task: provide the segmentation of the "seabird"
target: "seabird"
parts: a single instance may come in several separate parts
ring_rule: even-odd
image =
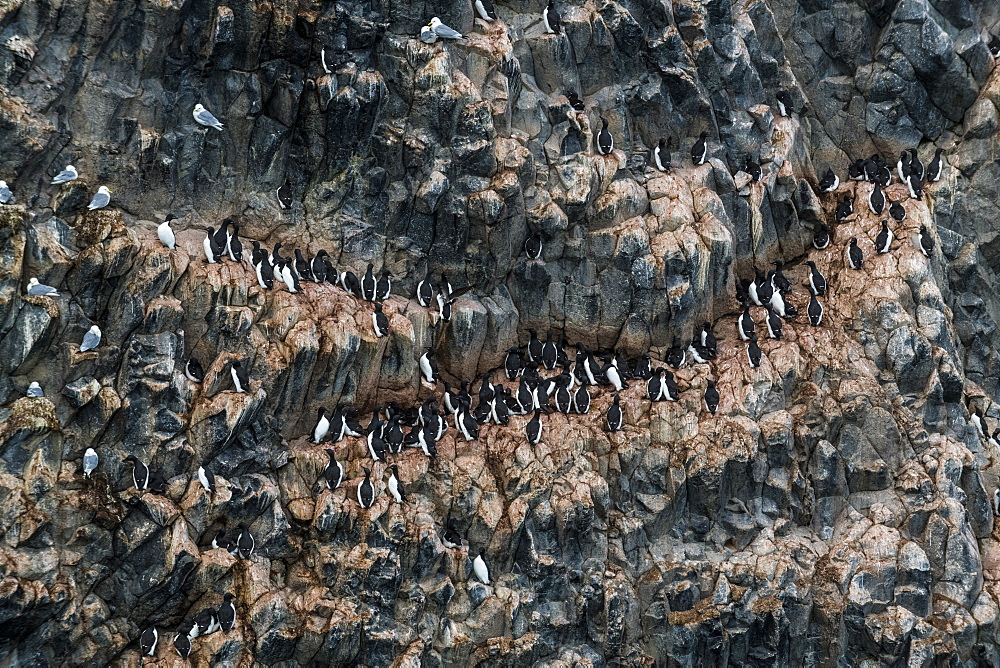
[[[541,411],[536,409],[533,417],[528,422],[525,427],[526,438],[529,444],[536,445],[541,441],[543,427],[540,416],[541,416]]]
[[[880,215],[884,210],[886,202],[884,195],[879,184],[875,183],[868,199],[870,210],[876,215]]]
[[[842,201],[838,202],[835,212],[835,218],[837,222],[841,222],[850,216],[853,212],[853,203],[850,195],[847,193]]]
[[[255,540],[246,524],[240,523],[237,527],[238,532],[236,542],[236,546],[239,556],[243,559],[251,559],[255,546]]]
[[[344,470],[342,465],[337,460],[335,450],[327,448],[325,451],[329,457],[329,462],[323,473],[323,478],[327,486],[331,491],[338,488],[344,477]]]
[[[714,381],[708,379],[708,385],[704,393],[704,404],[709,413],[713,415],[716,413],[719,405],[720,396]]]
[[[327,251],[321,249],[313,259],[310,264],[310,268],[312,276],[317,283],[323,283],[327,277],[326,264],[324,261],[324,257],[329,255]]]
[[[520,349],[516,347],[512,347],[507,350],[504,362],[504,368],[507,379],[511,381],[515,380],[525,367],[520,353]]]
[[[419,34],[419,39],[423,42],[428,44],[432,44],[437,42],[437,36],[434,31],[429,24],[424,26],[423,25]]]
[[[738,331],[742,340],[747,341],[754,335],[756,330],[755,323],[749,311],[749,305],[744,305],[744,310],[738,320]]]
[[[199,103],[195,105],[192,114],[195,121],[202,126],[212,127],[222,132],[225,126],[210,112]]]
[[[0,180],[0,205],[6,205],[14,199],[11,191],[6,181],[1,179]]]
[[[480,549],[479,553],[473,561],[473,569],[476,576],[483,584],[488,585],[490,584],[489,571],[484,559],[485,551],[484,549]]]
[[[290,293],[295,294],[299,292],[298,278],[293,272],[291,266],[291,262],[289,258],[283,258],[279,261],[280,273],[281,277],[287,288]]]
[[[239,393],[246,392],[249,386],[249,378],[247,370],[243,366],[240,360],[238,359],[232,361],[231,366],[231,376],[233,380],[235,391]]]
[[[824,309],[822,305],[817,298],[816,292],[811,289],[810,292],[810,301],[807,308],[808,317],[811,325],[817,327],[821,325]]]
[[[672,345],[668,350],[666,356],[666,363],[675,370],[680,368],[686,360],[686,353],[676,339],[674,339]]]
[[[374,488],[370,480],[370,469],[362,467],[364,474],[364,478],[362,482],[357,485],[357,497],[359,504],[362,508],[369,508],[373,505],[375,492]]]
[[[405,493],[399,478],[398,467],[395,463],[388,467],[390,474],[387,486],[388,490],[396,503],[404,503],[406,500]]]
[[[418,283],[416,293],[416,297],[420,305],[425,308],[430,306],[433,300],[433,286],[431,280],[431,273],[429,270],[427,276]]]
[[[890,200],[889,207],[889,212],[891,217],[898,222],[904,221],[906,213],[904,208],[899,201]]]
[[[891,244],[894,238],[892,231],[888,228],[888,224],[886,220],[881,220],[881,230],[877,236],[875,242],[877,254],[884,254],[890,251]]]
[[[589,391],[586,384],[581,384],[575,393],[573,399],[573,405],[574,409],[577,414],[586,414],[589,410],[591,399]]]
[[[828,193],[836,191],[839,186],[839,178],[830,167],[819,183],[820,190],[824,193]]]
[[[623,413],[620,404],[620,396],[616,393],[614,396],[613,403],[609,408],[606,417],[606,423],[610,432],[616,432],[622,429],[623,421]]]
[[[759,182],[762,177],[762,171],[761,166],[748,155],[742,168],[744,172],[751,176],[753,182]]]
[[[767,309],[767,313],[765,321],[769,337],[776,340],[781,340],[783,325],[782,321],[775,309],[769,306]]]
[[[281,209],[290,209],[292,205],[292,194],[289,181],[287,178],[283,184],[275,191],[278,202]]]
[[[542,347],[541,356],[541,361],[544,367],[549,370],[553,370],[557,363],[560,353],[559,346],[552,339],[552,330],[547,330],[547,337],[545,342]]]
[[[828,247],[831,239],[830,236],[830,227],[824,223],[821,223],[820,228],[815,232],[813,240],[813,246],[817,249],[822,250]]]
[[[375,303],[373,315],[372,316],[375,335],[380,338],[387,336],[389,332],[389,324],[387,316],[383,312],[381,303]]]
[[[863,253],[857,245],[857,238],[853,237],[850,240],[847,256],[848,264],[852,269],[859,270],[863,267],[863,262],[864,258]]]
[[[621,373],[618,368],[612,362],[608,362],[602,370],[602,373],[615,390],[616,392],[627,388],[627,386],[622,378]]]
[[[657,146],[653,150],[653,161],[657,169],[660,171],[669,173],[671,169],[671,163],[670,152],[665,139],[661,138]]]
[[[373,271],[373,263],[368,263],[366,272],[361,279],[361,294],[363,299],[370,302],[375,301],[377,280]]]
[[[95,348],[101,343],[102,333],[98,325],[96,325],[91,326],[83,338],[80,348],[80,352],[86,352]]]
[[[494,6],[490,0],[474,0],[474,7],[479,17],[486,22],[491,22],[498,19]]]
[[[919,233],[919,247],[921,252],[924,256],[929,257],[933,254],[934,246],[934,240],[925,225],[921,225]]]
[[[43,397],[44,393],[40,385],[37,381],[32,381],[27,388],[25,396],[30,398],[34,398]]]
[[[168,249],[173,250],[176,248],[176,237],[170,225],[170,221],[174,219],[173,215],[168,215],[166,219],[157,227],[157,234],[159,239]]]
[[[701,346],[707,349],[713,357],[717,354],[717,341],[712,324],[708,322],[704,322],[701,327],[699,337]]]
[[[915,173],[911,173],[907,179],[906,183],[908,188],[909,195],[911,199],[922,199],[922,183]]]
[[[212,549],[223,549],[230,552],[234,547],[231,542],[227,539],[225,530],[219,530],[213,539],[211,545]]]
[[[849,179],[854,180],[863,180],[864,176],[864,159],[858,159],[849,165],[848,172]]]
[[[215,263],[220,260],[223,252],[223,246],[216,241],[215,235],[215,231],[213,227],[206,227],[206,236],[203,242],[203,249],[208,263]]]
[[[643,353],[640,357],[636,359],[633,372],[633,376],[640,379],[647,380],[651,377],[650,361],[650,357],[648,353]]]
[[[31,277],[28,282],[27,295],[55,297],[59,295],[58,291],[53,287],[40,283],[36,277]]]
[[[596,138],[598,153],[601,155],[608,155],[613,151],[614,143],[612,135],[608,130],[608,121],[602,116],[600,118],[602,122],[602,128],[598,133]]]
[[[215,490],[216,490],[215,477],[211,470],[203,466],[199,466],[197,474],[198,479],[203,488],[211,494],[214,494]]]
[[[133,466],[132,475],[134,485],[136,490],[146,490],[149,484],[150,474],[148,467],[141,462],[138,458],[133,455],[128,455],[122,462]]]
[[[376,280],[375,299],[377,301],[382,301],[388,299],[391,293],[391,281],[392,273],[388,270],[383,269],[380,277]]]
[[[196,358],[193,356],[186,361],[184,373],[187,378],[193,382],[200,383],[204,380],[204,371],[200,363]]]
[[[449,528],[442,533],[442,543],[446,548],[453,549],[461,548],[462,543],[462,539],[459,533],[453,529]]]
[[[541,358],[543,349],[543,342],[537,338],[537,330],[533,328],[526,328],[530,335],[529,340],[525,348],[529,359],[532,362],[541,362]]]
[[[924,166],[920,160],[918,154],[918,150],[915,148],[910,151],[911,156],[910,163],[909,162],[911,176],[916,176],[918,182],[922,182],[924,178],[925,174]]]
[[[188,625],[183,626],[175,633],[173,641],[175,650],[180,657],[185,660],[189,657],[192,648],[190,635],[192,622],[188,622]]]
[[[105,186],[101,185],[89,204],[87,210],[93,210],[106,207],[110,201],[110,195],[111,191]]]
[[[63,184],[77,179],[79,175],[76,169],[73,165],[69,164],[51,180],[51,184]]]
[[[197,628],[197,636],[202,636],[211,634],[218,630],[218,620],[214,610],[206,608],[196,615],[195,620]]]
[[[708,135],[707,132],[701,132],[698,139],[693,146],[691,150],[691,154],[692,160],[695,165],[703,165],[707,155],[707,144],[706,140]]]
[[[790,116],[793,110],[791,96],[785,91],[781,89],[776,95],[780,115],[785,117]]]
[[[584,113],[586,109],[585,104],[575,92],[570,91],[566,94],[568,102],[575,113]]]
[[[88,447],[85,452],[83,459],[83,466],[85,478],[89,478],[91,474],[97,467],[99,463],[99,458],[96,452],[93,448]]]
[[[756,335],[752,335],[747,344],[747,354],[749,363],[751,367],[755,368],[760,366],[762,359],[762,352],[758,344]]]
[[[666,391],[664,375],[665,370],[659,366],[647,381],[647,397],[652,401],[662,401],[665,397]]]
[[[154,625],[146,628],[142,633],[140,637],[140,645],[142,656],[150,657],[155,656],[156,648],[158,640],[158,632]]]
[[[561,34],[561,19],[559,13],[554,4],[554,0],[549,0],[549,1],[546,7],[543,11],[543,20],[545,27],[546,34]]]
[[[902,151],[897,162],[897,173],[902,183],[907,183],[910,170],[910,160],[908,151]]]
[[[541,233],[536,232],[524,241],[524,245],[525,253],[529,259],[536,260],[541,258],[543,247],[543,239]]]
[[[330,421],[328,417],[329,410],[323,406],[318,409],[318,415],[317,422],[314,428],[313,437],[313,443],[318,444],[324,441],[330,429]]]
[[[432,347],[428,347],[423,355],[419,359],[419,366],[425,382],[433,386],[441,379],[436,361],[434,360],[435,352]]]
[[[943,165],[942,154],[945,150],[941,148],[937,148],[935,152],[935,156],[927,169],[926,177],[929,182],[936,182],[940,180],[943,170]]]
[[[826,293],[827,283],[823,274],[818,270],[814,261],[808,260],[804,264],[810,267],[809,284],[812,291],[819,295],[823,295]]]
[[[441,22],[439,18],[435,16],[429,22],[428,26],[437,37],[447,39],[462,39],[463,35]]]
[[[780,260],[772,262],[772,264],[775,268],[772,274],[772,284],[783,294],[787,293],[791,291],[791,283],[783,274],[783,262]]]
[[[219,606],[217,617],[220,628],[223,632],[227,633],[234,627],[236,619],[236,610],[233,601],[235,597],[232,593],[228,592],[224,594],[223,603]]]

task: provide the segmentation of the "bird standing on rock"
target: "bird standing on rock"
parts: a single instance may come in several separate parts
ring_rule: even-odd
[[[851,269],[860,270],[863,266],[864,255],[860,248],[857,245],[857,238],[853,237],[850,240],[847,255],[848,264]]]
[[[474,7],[479,18],[487,22],[491,22],[497,20],[498,17],[493,4],[490,0],[474,0]]]
[[[707,132],[701,132],[698,139],[693,146],[691,150],[691,155],[693,163],[699,166],[704,164],[707,154]]]
[[[200,125],[207,127],[211,127],[221,132],[224,128],[223,124],[210,112],[200,103],[195,105],[192,114],[195,121]]]
[[[819,186],[821,192],[828,193],[836,191],[839,186],[839,177],[834,173],[832,169],[828,168],[827,172],[820,181]]]
[[[101,185],[98,190],[88,205],[88,210],[94,210],[106,207],[110,202],[110,196],[111,192],[107,186]]]
[[[554,0],[550,0],[543,12],[543,22],[545,26],[545,30],[547,34],[561,34],[562,31],[560,15],[554,4]]]

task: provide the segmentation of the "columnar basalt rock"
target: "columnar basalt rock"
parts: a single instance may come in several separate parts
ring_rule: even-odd
[[[236,627],[194,640],[193,664],[454,665],[824,665],[880,663],[999,665],[1000,553],[993,508],[1000,456],[969,420],[978,409],[992,429],[1000,424],[998,171],[1000,80],[987,44],[1000,27],[1000,8],[970,1],[675,3],[606,2],[560,5],[564,34],[546,34],[539,3],[497,6],[500,21],[482,22],[470,3],[448,7],[340,2],[88,4],[41,1],[4,6],[0,29],[0,171],[17,198],[0,211],[0,658],[9,665],[138,665],[141,629],[159,627],[158,663],[173,666],[172,631],[230,591],[238,602]],[[449,429],[432,460],[411,447],[395,458],[408,501],[393,503],[384,461],[373,465],[365,441],[349,437],[333,446],[346,478],[334,491],[322,482],[329,456],[311,438],[317,410],[344,402],[364,414],[391,401],[411,406],[429,397],[416,360],[429,346],[452,386],[497,368],[530,327],[602,350],[662,357],[675,339],[686,344],[706,320],[721,338],[719,359],[677,370],[680,401],[649,403],[641,380],[621,392],[624,431],[605,428],[612,392],[595,388],[588,415],[545,415],[542,443],[527,445],[523,415],[468,442]],[[339,270],[387,269],[394,275],[386,338],[372,332],[373,306],[330,284],[261,290],[249,262],[204,262],[204,227],[234,217],[246,244],[328,252]],[[947,149],[944,176],[917,202],[897,180],[884,193],[907,208],[888,255],[874,253],[881,219],[867,210],[868,183],[846,179],[848,162],[878,152],[888,161],[916,146],[927,163],[935,146]],[[736,334],[736,282],[782,259],[799,316],[786,322],[782,340],[764,340],[763,309],[754,307],[764,360],[753,369]],[[410,298],[427,273],[446,273],[458,292],[449,323]],[[813,260],[829,282],[823,327],[809,327],[806,260]],[[213,536],[248,524],[257,544],[250,561],[211,547]],[[164,495],[135,490],[123,458],[133,453],[167,480]],[[425,45],[415,35],[434,13],[467,37]],[[98,182],[116,192],[108,209],[82,212]],[[193,105],[202,103],[226,125],[222,132],[193,123]],[[377,495],[370,510],[355,503],[365,465]],[[866,254],[863,270],[848,269],[843,252],[852,236]],[[155,228],[171,212],[178,250],[163,248]],[[706,164],[693,167],[688,150],[702,131],[709,134]],[[837,195],[820,194],[816,183],[829,166],[842,177]],[[649,153],[664,137],[674,168],[660,173]],[[834,226],[835,197],[855,195],[855,213]],[[104,332],[101,346],[81,354],[78,343],[95,322]],[[701,399],[710,379],[720,391],[719,414],[709,415]],[[238,359],[250,374],[247,392],[236,392],[229,369]],[[60,290],[57,298],[25,295],[31,276]],[[616,149],[603,157],[594,143],[604,117]],[[813,233],[823,222],[835,228],[827,251],[812,248]],[[523,241],[537,231],[545,240],[541,258],[526,258]],[[47,182],[69,162],[82,178],[58,187]],[[91,446],[100,453],[100,467],[86,480],[80,462]],[[472,574],[480,548],[490,568],[489,585]],[[930,258],[918,250],[921,224],[937,242]],[[205,367],[201,384],[183,374],[192,355]],[[294,202],[281,210],[274,191],[288,179]],[[199,465],[215,473],[214,494],[197,482]],[[749,157],[763,168],[759,183],[740,171]],[[793,114],[778,115],[777,91],[789,92]],[[445,527],[464,536],[460,549],[442,545]],[[586,110],[574,112],[568,94],[582,95]],[[46,396],[23,396],[33,380]]]

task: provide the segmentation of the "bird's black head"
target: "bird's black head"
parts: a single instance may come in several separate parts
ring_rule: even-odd
[[[332,458],[330,459],[335,458],[336,454],[334,450],[326,447],[325,452]]]
[[[708,135],[708,133],[704,131],[699,134],[700,139],[707,139]]]
[[[133,455],[129,455],[123,459],[123,463],[130,463],[134,464],[138,461],[136,457]]]
[[[235,598],[234,594],[228,592],[224,594],[224,601],[228,602],[234,599]]]

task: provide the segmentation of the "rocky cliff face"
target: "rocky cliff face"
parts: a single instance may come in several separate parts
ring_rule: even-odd
[[[161,629],[158,663],[173,666],[172,630],[230,590],[237,597],[237,628],[194,640],[194,665],[1000,665],[1000,544],[993,530],[996,453],[969,423],[973,410],[1000,421],[1000,298],[998,115],[1000,79],[987,46],[1000,6],[963,0],[591,2],[561,6],[565,35],[544,34],[540,1],[497,5],[501,21],[486,24],[464,3],[7,1],[0,8],[0,171],[18,199],[0,211],[0,656],[7,665],[140,665],[138,633],[153,624]],[[662,354],[706,319],[721,333],[720,357],[678,371],[681,402],[649,404],[638,382],[622,393],[625,432],[603,430],[610,390],[598,390],[589,416],[546,416],[543,443],[527,445],[520,416],[468,443],[449,432],[432,461],[415,449],[395,458],[410,500],[392,504],[382,463],[374,465],[376,504],[360,510],[353,493],[371,459],[358,438],[336,445],[349,480],[333,493],[318,483],[327,456],[309,437],[319,406],[415,403],[431,393],[419,383],[417,356],[434,344],[446,379],[469,379],[496,366],[529,326],[598,348]],[[237,219],[245,239],[330,253],[341,269],[386,268],[396,275],[387,340],[371,333],[371,306],[330,285],[262,291],[248,266],[202,263],[203,227]],[[792,319],[781,341],[763,341],[764,364],[751,369],[735,331],[735,280],[783,259],[801,313],[807,298],[803,260],[813,259],[831,282],[823,327]],[[874,256],[879,219],[866,209],[867,184],[846,181],[846,163],[879,151],[889,160],[918,144],[925,162],[936,145],[948,149],[945,175],[918,203],[897,182],[887,192],[908,209],[890,254]],[[833,224],[834,195],[818,195],[817,178],[832,165],[859,203],[824,252],[809,244],[820,222]],[[409,298],[430,269],[466,290],[446,324]],[[212,535],[247,522],[258,542],[252,561],[210,547]],[[169,481],[164,496],[132,490],[127,454],[135,454]],[[426,45],[415,34],[435,13],[467,38]],[[649,151],[661,137],[671,140],[675,169],[669,176],[649,168]],[[177,215],[179,250],[164,249],[154,231],[167,212]],[[222,134],[195,126],[190,109],[200,101],[226,123]],[[608,119],[617,150],[605,157],[593,150],[600,115]],[[248,393],[233,393],[227,364],[241,358],[252,377]],[[855,236],[869,259],[860,272],[845,268],[843,250]],[[521,246],[533,229],[548,236],[542,260],[527,260]],[[686,152],[701,131],[709,133],[709,160],[693,168]],[[101,183],[114,190],[111,209],[80,212]],[[707,380],[717,381],[723,400],[714,417],[700,403]],[[748,185],[737,171],[748,155],[763,164],[763,181]],[[482,547],[492,574],[488,587],[471,576],[472,559]],[[59,298],[24,296],[31,276],[60,289]],[[448,521],[466,537],[463,549],[447,549],[438,537]],[[81,336],[96,322],[105,333],[101,347],[80,353]],[[206,364],[205,382],[192,384],[182,371],[191,354]],[[208,495],[193,476],[202,463],[216,472],[217,492]],[[80,461],[89,446],[102,457],[97,473],[85,481]],[[82,179],[58,188],[47,181],[70,162]],[[913,241],[925,224],[938,245],[927,259]],[[293,209],[281,212],[272,192],[288,178]],[[797,113],[781,118],[773,96],[789,90]],[[564,93],[583,95],[587,114],[573,115]],[[40,382],[45,398],[23,397],[31,381]]]

